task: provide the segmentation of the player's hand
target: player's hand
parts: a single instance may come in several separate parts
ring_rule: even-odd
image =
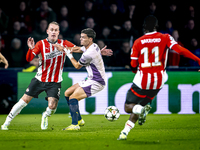
[[[64,49],[65,52],[69,59],[73,58],[73,56],[71,50],[66,46]]]
[[[4,63],[5,65],[5,69],[7,69],[9,65],[7,60],[5,59],[0,59],[0,63]]]
[[[27,41],[27,46],[28,44],[29,49],[33,49],[35,45],[34,39],[30,37],[29,37]]]
[[[55,48],[56,46],[56,49],[62,52],[66,52],[64,51],[64,47],[58,44],[52,44]]]
[[[106,45],[105,47],[101,49],[101,54],[104,56],[112,56],[113,55],[113,51],[110,49],[106,49],[107,47]]]

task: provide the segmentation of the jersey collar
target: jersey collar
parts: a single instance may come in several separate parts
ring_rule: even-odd
[[[149,32],[144,35],[150,35],[158,32],[156,31],[152,31],[154,32]]]
[[[46,39],[47,41],[52,44],[56,44],[58,40],[57,40],[54,42],[49,41],[47,37]]]

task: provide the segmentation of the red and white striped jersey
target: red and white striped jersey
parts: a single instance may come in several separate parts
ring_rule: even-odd
[[[144,35],[135,41],[132,48],[131,57],[132,60],[137,60],[138,66],[138,70],[135,76],[133,81],[136,85],[142,89],[147,89],[145,90],[154,89],[161,89],[164,84],[166,80],[167,76],[165,69],[167,62],[168,49],[170,48],[177,43],[169,34],[164,34],[157,32],[151,32]]]
[[[36,78],[40,81],[43,82],[60,82],[63,80],[62,77],[63,68],[65,60],[65,53],[62,52],[57,50],[51,43],[46,40],[48,39],[46,39],[38,41],[33,49],[28,51],[27,56],[33,58],[31,55],[38,55],[39,57],[39,65],[37,73],[35,77]],[[62,46],[74,47],[75,45],[70,42],[66,40],[59,40],[58,38],[57,44],[59,44]],[[27,60],[29,59],[30,61],[30,58],[27,58]]]

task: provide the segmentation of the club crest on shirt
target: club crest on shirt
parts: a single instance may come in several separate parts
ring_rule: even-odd
[[[29,92],[29,88],[28,89],[27,87],[26,92]]]

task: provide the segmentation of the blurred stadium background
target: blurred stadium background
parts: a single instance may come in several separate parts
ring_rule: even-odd
[[[106,45],[113,50],[114,54],[112,57],[103,57],[108,78],[108,86],[100,93],[90,98],[88,98],[80,102],[80,107],[82,114],[103,114],[105,107],[112,105],[116,105],[122,114],[125,114],[123,108],[126,92],[130,85],[134,76],[130,69],[129,64],[130,60],[129,56],[131,47],[134,41],[143,34],[142,29],[143,18],[151,13],[159,19],[159,32],[171,34],[179,44],[190,50],[191,52],[200,57],[200,38],[199,34],[200,16],[198,1],[193,0],[181,2],[177,0],[161,1],[157,0],[153,1],[145,0],[83,0],[63,1],[59,0],[55,1],[42,1],[36,0],[12,1],[9,0],[0,2],[0,51],[8,60],[10,65],[8,69],[3,69],[3,64],[0,64],[0,114],[7,114],[25,91],[32,77],[34,77],[37,66],[37,58],[35,63],[29,63],[25,61],[25,56],[28,49],[26,42],[28,37],[32,36],[36,41],[46,38],[46,28],[49,22],[56,21],[60,24],[60,28],[61,32],[59,38],[66,39],[79,46],[80,30],[87,27],[93,28],[97,33],[96,41],[100,47]],[[186,114],[191,114],[200,113],[200,81],[197,64],[179,56],[171,50],[169,54],[169,59],[167,68],[168,74],[168,80],[163,88],[152,103],[153,108],[150,113],[159,114],[169,114],[173,113]],[[73,68],[70,62],[66,60],[63,77],[64,80],[62,84],[61,96],[58,107],[57,113],[68,113],[69,111],[63,95],[65,89],[83,78],[87,74],[83,68],[79,72]],[[21,112],[27,114],[36,113],[40,113],[47,107],[47,103],[44,99],[45,95],[43,92],[38,99],[33,99],[31,103]],[[29,70],[30,66],[35,66],[33,70]],[[77,60],[81,55],[74,55]]]

